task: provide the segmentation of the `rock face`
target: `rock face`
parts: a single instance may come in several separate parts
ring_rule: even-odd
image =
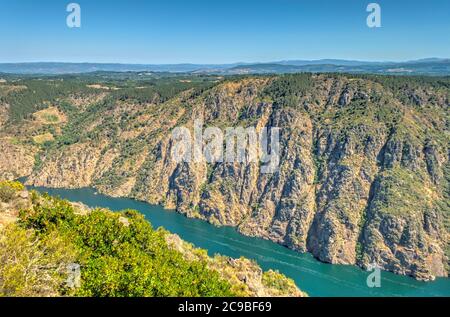
[[[25,146],[16,144],[9,138],[0,138],[0,151],[1,155],[0,168],[0,180],[11,180],[29,175],[32,173],[35,162],[34,154],[36,153],[36,149],[32,146]]]
[[[387,270],[425,280],[448,275],[449,207],[449,85],[413,79],[323,75],[296,75],[279,77],[252,77],[222,82],[200,94],[185,92],[166,102],[141,105],[128,101],[117,100],[113,106],[84,106],[83,120],[75,120],[70,130],[79,132],[75,143],[53,146],[43,154],[40,166],[31,173],[28,183],[40,186],[73,188],[91,186],[108,195],[126,196],[176,209],[187,216],[201,218],[215,224],[235,226],[244,234],[266,238],[296,250],[310,252],[324,262],[366,266],[376,264]],[[260,163],[176,163],[171,156],[174,144],[170,134],[175,127],[185,126],[192,131],[194,121],[202,117],[205,127],[255,127],[259,132],[264,126],[281,128],[279,169],[271,174],[262,174]]]
[[[0,128],[8,121],[8,117],[9,105],[1,103],[0,104]]]
[[[58,187],[76,188],[89,187],[91,184],[101,149],[84,144],[75,144],[67,148],[64,152],[58,153],[56,157],[54,157],[50,160],[44,160],[42,168],[42,172],[34,176],[34,183],[43,185],[48,184],[57,184]]]

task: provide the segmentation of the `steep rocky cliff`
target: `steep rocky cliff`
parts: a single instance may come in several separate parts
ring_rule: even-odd
[[[320,260],[331,263],[354,264],[364,267],[374,263],[387,270],[425,280],[448,275],[449,207],[449,114],[450,84],[448,79],[331,75],[305,75],[277,77],[247,77],[225,80],[204,91],[186,90],[165,101],[140,103],[132,98],[112,99],[104,98],[78,109],[82,112],[72,117],[54,143],[41,151],[40,161],[27,180],[30,185],[54,187],[78,187],[93,186],[101,192],[114,196],[126,196],[176,209],[187,216],[201,218],[215,224],[236,226],[243,234],[263,237],[299,251],[309,251]],[[279,170],[271,174],[262,173],[259,163],[176,163],[170,155],[174,145],[170,133],[175,127],[184,126],[192,130],[194,120],[202,118],[205,127],[255,127],[258,131],[265,127],[281,128]]]

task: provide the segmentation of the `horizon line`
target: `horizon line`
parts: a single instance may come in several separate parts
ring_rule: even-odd
[[[450,57],[439,57],[433,56],[431,57],[426,57],[414,59],[396,60],[368,60],[360,59],[330,58],[308,59],[283,59],[279,60],[257,61],[220,62],[215,63],[187,62],[172,62],[162,63],[140,62],[120,62],[100,61],[102,62],[94,61],[24,61],[16,61],[12,62],[6,61],[7,62],[0,61],[0,64],[57,64],[55,63],[64,64],[102,64],[125,65],[152,65],[156,66],[163,65],[223,65],[246,64],[266,64],[270,63],[303,62],[313,62],[334,60],[335,61],[340,61],[370,63],[403,63],[426,60],[449,60]]]

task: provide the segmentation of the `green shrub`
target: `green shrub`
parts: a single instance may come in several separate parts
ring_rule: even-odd
[[[81,287],[74,289],[59,288],[59,293],[81,296],[112,296],[117,297],[140,296],[233,296],[230,284],[221,278],[218,272],[208,269],[206,260],[187,261],[181,253],[168,247],[165,237],[167,233],[161,230],[154,230],[149,222],[141,215],[135,211],[127,210],[121,213],[113,213],[107,210],[98,209],[90,211],[87,215],[79,215],[69,202],[45,195],[36,198],[36,206],[31,210],[21,212],[20,223],[24,229],[35,231],[41,241],[53,235],[75,247],[77,257],[75,262],[81,264]]]
[[[19,191],[24,190],[24,186],[21,183],[12,181],[1,181],[0,184],[0,201],[7,202],[11,201],[15,196],[17,191]]]
[[[69,241],[65,240],[60,236],[54,233],[40,239],[37,239],[33,231],[24,229],[13,224],[0,231],[0,296],[55,296],[59,295],[59,290],[61,286],[67,278],[67,267],[76,259],[76,251]]]
[[[263,285],[269,288],[270,288],[283,292],[285,292],[289,290],[294,291],[296,288],[295,284],[293,280],[288,278],[282,274],[277,271],[270,270],[268,271],[263,273],[262,280]]]

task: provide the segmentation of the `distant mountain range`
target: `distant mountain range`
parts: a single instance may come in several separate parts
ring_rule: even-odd
[[[276,74],[306,72],[332,72],[355,73],[418,75],[450,75],[450,59],[438,58],[427,58],[418,60],[399,62],[375,62],[333,59],[309,60],[291,60],[266,63],[245,63],[223,64],[127,64],[101,63],[72,63],[50,62],[28,63],[0,63],[0,73],[53,75],[58,74],[85,73],[102,71],[115,72],[168,72],[177,73],[216,74],[230,75],[237,74],[267,74],[272,73]]]

